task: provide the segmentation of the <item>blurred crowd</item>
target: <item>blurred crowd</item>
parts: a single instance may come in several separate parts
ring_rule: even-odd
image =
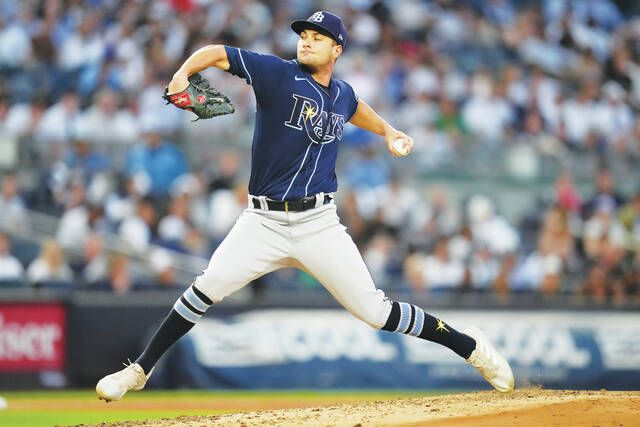
[[[335,71],[386,119],[416,139],[415,153],[402,164],[386,155],[378,137],[346,127],[338,173],[341,185],[338,197],[340,213],[380,287],[421,292],[453,291],[575,293],[600,301],[640,301],[640,194],[621,193],[610,164],[612,158],[622,159],[634,171],[640,159],[640,7],[632,2],[605,0],[480,1],[354,0],[309,2],[253,0],[181,0],[137,1],[101,0],[0,0],[0,168],[3,172],[0,199],[0,281],[23,280],[30,283],[74,281],[88,287],[125,292],[137,288],[186,286],[175,279],[175,252],[208,259],[246,205],[249,154],[255,101],[248,85],[224,72],[205,71],[215,86],[222,87],[237,106],[235,115],[190,124],[191,115],[166,105],[160,95],[174,72],[190,53],[209,43],[222,43],[294,58],[297,37],[288,24],[319,9],[331,10],[344,18],[350,31],[348,45]],[[553,196],[524,218],[505,218],[493,194],[474,194],[458,199],[446,185],[426,185],[418,179],[426,171],[449,166],[478,152],[489,158],[513,148],[552,160],[555,167]],[[61,218],[51,237],[34,248],[19,238],[32,228],[28,213],[36,211]],[[578,191],[570,159],[577,155],[597,159],[599,170],[588,178],[588,191]],[[271,280],[284,286],[310,283],[304,276],[282,271]],[[127,251],[113,251],[108,236],[115,236]],[[144,268],[130,265],[131,253],[146,260]],[[407,174],[419,180],[414,186],[406,183]]]

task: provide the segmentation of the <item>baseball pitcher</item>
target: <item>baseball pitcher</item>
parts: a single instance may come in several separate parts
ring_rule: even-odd
[[[257,103],[256,119],[253,140],[248,205],[228,235],[214,253],[207,267],[176,302],[142,354],[122,370],[101,379],[96,386],[97,396],[105,401],[120,400],[127,391],[142,389],[162,354],[194,326],[210,306],[264,274],[285,267],[295,267],[312,275],[351,313],[374,328],[410,335],[446,346],[476,368],[492,386],[503,393],[514,389],[514,378],[507,360],[498,353],[480,330],[473,328],[461,332],[412,304],[390,300],[375,285],[356,246],[339,219],[334,200],[337,184],[335,169],[338,146],[343,137],[343,127],[346,121],[383,137],[392,156],[406,156],[412,151],[413,140],[381,118],[346,82],[332,77],[335,64],[347,44],[348,34],[341,18],[327,11],[318,11],[307,19],[293,22],[290,27],[299,35],[296,60],[287,60],[234,47],[215,45],[206,46],[193,53],[174,75],[165,92],[166,99],[178,107],[188,109],[203,118],[234,112],[228,98],[204,84],[209,92],[200,89],[202,80],[197,73],[209,67],[218,68],[244,79],[253,89]]]

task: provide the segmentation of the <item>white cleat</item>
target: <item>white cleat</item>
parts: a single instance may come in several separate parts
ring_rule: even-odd
[[[137,391],[143,389],[153,370],[152,368],[150,374],[146,376],[143,369],[138,363],[131,363],[121,370],[112,374],[103,377],[96,385],[96,391],[98,398],[107,402],[120,400],[129,390]]]
[[[480,329],[474,327],[465,330],[462,332],[475,339],[477,346],[466,361],[477,369],[488,382],[497,390],[504,393],[514,390],[514,377],[510,366],[507,360],[494,348],[485,335]]]

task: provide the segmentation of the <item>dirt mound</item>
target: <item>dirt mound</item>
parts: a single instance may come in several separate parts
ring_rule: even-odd
[[[172,419],[106,424],[102,426],[179,426],[184,427],[207,426],[332,426],[359,427],[378,426],[502,426],[522,425],[575,426],[611,425],[616,426],[637,426],[640,412],[640,392],[578,391],[563,391],[532,389],[523,389],[507,394],[492,392],[483,392],[431,397],[409,398],[332,406],[250,412],[204,417],[181,417]]]

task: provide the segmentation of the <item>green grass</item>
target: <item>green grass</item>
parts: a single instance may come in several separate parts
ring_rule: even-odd
[[[127,411],[102,411],[72,412],[62,410],[58,411],[34,411],[26,412],[20,411],[10,412],[0,415],[0,425],[8,427],[33,427],[63,425],[90,424],[97,424],[105,422],[126,421],[167,418],[176,417],[180,415],[205,415],[204,411],[141,411],[137,410]],[[213,413],[205,413],[209,415],[216,415]]]
[[[413,396],[422,396],[439,394],[443,392],[415,391],[369,391],[355,390],[333,391],[288,390],[284,391],[149,391],[129,394],[123,401],[107,404],[96,400],[94,391],[68,391],[0,392],[0,396],[4,397],[8,403],[8,408],[0,413],[0,427],[37,427],[59,425],[94,424],[105,422],[165,418],[186,415],[217,415],[225,413],[256,410],[266,406],[279,407],[295,402],[309,406],[329,405],[344,402],[383,400]],[[149,409],[147,405],[157,405],[159,409]]]

